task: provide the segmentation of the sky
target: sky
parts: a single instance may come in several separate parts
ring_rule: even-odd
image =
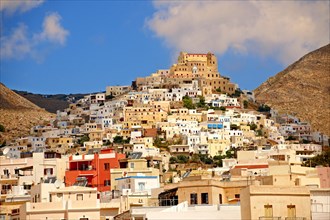
[[[44,94],[75,93],[87,93],[105,91],[107,85],[129,85],[137,77],[144,77],[161,69],[168,69],[176,60],[181,50],[190,53],[204,53],[211,52],[217,55],[220,75],[231,77],[231,81],[238,84],[240,88],[253,90],[270,77],[281,71],[307,53],[328,44],[330,35],[329,26],[329,1],[206,1],[142,1],[86,0],[82,1],[40,0],[31,1],[17,0],[0,0],[1,19],[0,32],[0,81],[12,89]]]

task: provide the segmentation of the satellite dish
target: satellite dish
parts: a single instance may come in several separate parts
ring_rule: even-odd
[[[9,148],[5,148],[3,151],[3,155],[7,155],[10,150]]]
[[[60,180],[56,180],[54,184],[57,189],[61,187],[60,186],[62,185],[62,183]]]

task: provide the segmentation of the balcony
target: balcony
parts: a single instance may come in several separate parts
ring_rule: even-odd
[[[84,167],[76,168],[66,169],[66,171],[94,171],[97,169],[94,167],[90,166],[88,167]]]
[[[12,190],[10,189],[2,189],[1,191],[1,195],[11,194],[12,192]]]
[[[17,179],[18,177],[18,175],[16,174],[8,174],[6,175],[1,175],[1,179]]]

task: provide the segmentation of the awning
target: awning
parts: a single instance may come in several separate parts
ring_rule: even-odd
[[[33,166],[27,166],[25,167],[15,168],[15,170],[20,170],[24,171],[29,170],[33,170]]]

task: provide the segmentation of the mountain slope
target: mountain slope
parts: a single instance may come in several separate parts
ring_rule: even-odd
[[[5,127],[5,132],[0,132],[0,144],[4,141],[8,141],[14,138],[29,134],[30,128],[35,125],[44,123],[50,120],[54,115],[37,106],[14,92],[1,83],[0,84],[0,124]]]
[[[69,107],[70,102],[67,100],[78,100],[82,98],[86,95],[89,95],[87,94],[68,94],[70,95],[62,94],[48,95],[38,94],[34,94],[29,92],[13,90],[16,93],[30,101],[40,107],[43,108],[49,112],[54,113],[58,110],[64,110],[64,109]]]
[[[255,91],[256,100],[261,103],[264,103],[282,112],[293,114],[305,121],[309,121],[313,127],[313,130],[318,130],[330,136],[330,44],[329,44],[304,56],[281,72],[274,76],[269,78],[266,82],[262,83]]]

